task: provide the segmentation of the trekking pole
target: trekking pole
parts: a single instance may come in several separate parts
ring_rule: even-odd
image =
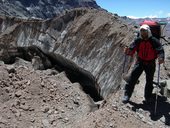
[[[155,105],[155,109],[154,114],[156,115],[157,106],[158,98],[158,89],[159,83],[160,71],[160,63],[158,66],[158,75],[157,79],[156,92],[156,96]]]
[[[127,56],[126,53],[124,57],[123,68],[123,74],[125,72],[126,60],[127,60]]]
[[[125,69],[127,58],[126,52],[124,56],[123,69],[123,73],[125,73]],[[124,47],[127,48],[127,46]]]

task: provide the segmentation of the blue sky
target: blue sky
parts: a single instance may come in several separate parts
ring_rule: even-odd
[[[156,18],[170,17],[170,0],[136,0],[96,0],[97,4],[101,7],[112,13],[116,13],[120,16],[127,16],[133,18],[140,18],[149,17],[153,18],[158,17]]]

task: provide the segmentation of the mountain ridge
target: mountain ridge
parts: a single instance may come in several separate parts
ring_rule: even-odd
[[[52,18],[59,15],[64,11],[66,11],[75,8],[83,7],[100,9],[100,8],[95,1],[96,0],[73,0],[75,1],[67,0],[47,0],[49,1],[41,0],[27,0],[29,1],[21,0],[14,0],[16,1],[10,0],[6,0],[4,1],[0,1],[0,11],[1,15],[11,16],[25,18],[38,18],[43,19]]]

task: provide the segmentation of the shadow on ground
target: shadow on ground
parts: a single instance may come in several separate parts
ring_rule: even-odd
[[[157,121],[163,117],[165,118],[165,125],[166,125],[170,126],[170,104],[167,100],[167,98],[162,96],[158,96],[157,101],[157,108],[155,113],[155,101],[153,98],[153,102],[149,104],[141,103],[143,104],[138,104],[130,101],[129,104],[133,105],[132,110],[136,112],[136,110],[140,109],[140,108],[144,110],[144,111],[148,111],[150,112],[150,116],[151,120],[156,121]],[[156,97],[155,95],[154,97]]]

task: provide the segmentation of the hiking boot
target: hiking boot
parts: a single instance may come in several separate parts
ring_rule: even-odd
[[[126,104],[127,103],[129,102],[130,97],[128,95],[124,95],[122,99],[122,103]]]

